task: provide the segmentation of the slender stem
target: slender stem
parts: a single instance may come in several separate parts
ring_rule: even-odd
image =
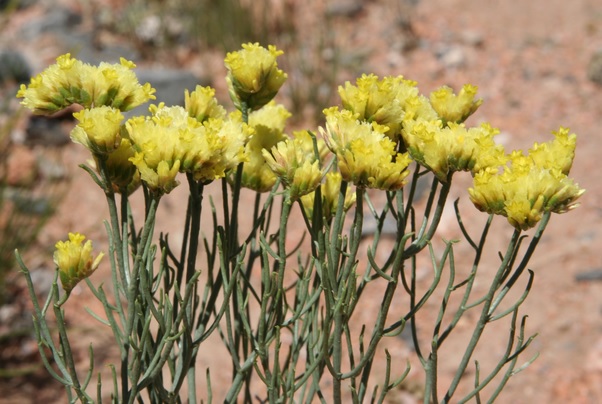
[[[515,247],[519,240],[521,231],[515,230],[507,248],[504,258],[498,269],[497,273],[493,279],[481,311],[481,315],[475,327],[473,334],[460,363],[457,368],[456,373],[442,402],[448,403],[455,392],[472,356],[486,325],[490,318],[490,309],[494,296],[500,285],[500,282],[514,253]]]

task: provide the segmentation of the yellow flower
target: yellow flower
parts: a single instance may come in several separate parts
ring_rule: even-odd
[[[576,207],[575,201],[586,191],[581,188],[557,168],[540,167],[530,156],[524,156],[519,150],[509,156],[510,161],[501,174],[494,168],[488,168],[477,173],[474,177],[474,185],[469,190],[471,200],[479,210],[487,212],[506,216],[508,220],[515,228],[525,230],[536,225],[544,212],[564,213]]]
[[[135,74],[131,69],[136,66],[122,57],[120,64],[110,64],[102,62],[99,66],[92,66],[72,58],[68,53],[57,58],[57,63],[51,66],[30,80],[29,86],[21,85],[17,98],[23,98],[21,104],[38,114],[51,114],[72,104],[79,104],[88,110],[94,107],[109,106],[123,111],[127,111],[153,98],[155,90],[148,83],[140,85]]]
[[[210,118],[226,118],[226,112],[224,107],[220,105],[215,97],[215,89],[208,87],[204,87],[197,85],[195,90],[190,94],[188,90],[185,90],[185,108],[190,116],[196,119],[201,123]]]
[[[198,143],[200,135],[205,137],[208,149],[206,150],[196,149],[194,154],[189,154],[192,162],[190,168],[184,167],[184,171],[191,171],[196,181],[208,182],[225,177],[227,173],[237,167],[241,163],[248,161],[248,157],[245,151],[245,147],[254,132],[252,128],[238,119],[236,115],[231,115],[229,119],[225,120],[212,118],[205,122],[202,130],[196,133],[195,141]],[[204,159],[200,156],[204,156],[208,152],[208,157]]]
[[[127,138],[123,138],[119,147],[113,153],[109,154],[104,162],[114,192],[119,193],[125,193],[128,195],[132,194],[141,184],[140,173],[130,159],[135,156],[135,151],[132,146],[131,141]],[[99,163],[95,162],[97,168]]]
[[[225,176],[227,172],[247,159],[244,149],[246,143],[253,132],[249,126],[241,122],[237,115],[232,115],[229,119],[211,118],[202,123],[189,116],[187,111],[181,106],[167,107],[162,104],[150,106],[152,117],[136,117],[125,122],[130,138],[137,153],[131,160],[138,168],[142,178],[151,188],[155,188],[165,194],[179,184],[175,177],[178,171],[191,173],[195,180],[206,183]]]
[[[415,82],[406,80],[401,76],[384,78],[380,81],[377,76],[372,74],[364,75],[356,80],[356,86],[346,82],[345,87],[339,86],[338,90],[344,108],[358,114],[359,121],[375,122],[388,127],[386,134],[393,140],[397,140],[400,134],[407,100],[418,95],[418,90]]]
[[[240,110],[243,102],[251,110],[257,110],[274,98],[287,77],[286,73],[279,69],[275,59],[284,52],[271,45],[266,49],[256,43],[242,44],[242,50],[228,53],[225,59],[225,64],[228,70],[227,81],[230,96],[236,107]]]
[[[92,243],[89,239],[84,245],[85,236],[78,233],[69,233],[69,241],[58,241],[55,246],[55,250],[53,258],[60,277],[63,289],[69,294],[74,287],[82,280],[90,276],[97,268],[104,255],[101,251],[95,259],[92,253]]]
[[[188,123],[194,126],[202,126],[193,118],[189,117],[186,111],[181,107],[165,108],[160,104],[159,108],[155,106],[151,107],[152,117],[135,117],[128,120],[125,125],[130,139],[136,152],[129,160],[138,168],[142,180],[148,185],[150,189],[161,194],[168,193],[180,183],[175,179],[180,167],[183,150],[180,140],[181,131],[185,131]]]
[[[430,100],[433,107],[445,124],[449,122],[460,123],[464,122],[467,118],[475,112],[482,103],[482,99],[475,100],[475,96],[477,92],[478,88],[466,83],[457,95],[454,94],[452,89],[446,86],[441,87],[430,94]]]
[[[326,130],[319,128],[329,149],[336,155],[338,164],[343,180],[354,183],[358,187],[376,188],[386,190],[394,190],[399,189],[406,183],[405,179],[409,172],[407,168],[411,160],[407,153],[396,153],[396,144],[385,135],[387,127],[374,123],[361,122],[357,120],[357,115],[347,110],[340,111],[335,107],[324,111],[326,118]]]
[[[325,179],[320,189],[321,190],[322,202],[321,207],[324,220],[329,221],[335,216],[339,197],[342,180],[342,175],[338,172],[329,172],[325,175]],[[311,220],[313,216],[316,192],[315,191],[301,197],[301,201],[307,217]],[[356,193],[347,188],[343,208],[345,212],[351,208],[356,201]]]
[[[83,145],[91,151],[93,155],[106,155],[111,153],[119,147],[121,141],[120,128],[123,116],[119,110],[111,107],[103,106],[95,108],[82,110],[72,114],[80,123],[71,131],[70,137],[73,141]]]
[[[569,134],[570,129],[561,127],[557,132],[553,132],[555,139],[549,142],[539,144],[535,143],[533,147],[529,151],[529,155],[539,167],[553,167],[559,169],[563,174],[568,175],[570,171],[575,154],[576,140],[576,134]]]
[[[321,170],[319,156],[315,154],[313,141],[310,136],[306,136],[307,132],[296,132],[299,136],[292,139],[288,139],[277,144],[269,150],[264,149],[262,153],[265,160],[268,165],[277,176],[281,178],[284,185],[290,190],[290,198],[294,200],[315,190],[324,175]]]
[[[449,122],[447,127],[443,127],[440,120],[434,121],[407,121],[404,131],[404,140],[411,156],[418,162],[432,171],[440,181],[446,182],[448,174],[458,171],[468,171],[477,172],[488,167],[495,167],[505,164],[506,158],[503,146],[494,144],[494,136],[500,132],[486,123],[474,128],[467,128],[462,124]]]
[[[254,129],[254,134],[246,145],[245,150],[249,160],[243,165],[242,186],[260,192],[266,192],[271,190],[277,180],[276,176],[267,164],[262,153],[263,148],[269,150],[279,142],[285,140],[286,137],[283,132],[286,125],[286,121],[291,115],[284,106],[277,104],[272,101],[260,109],[249,114],[249,125]]]

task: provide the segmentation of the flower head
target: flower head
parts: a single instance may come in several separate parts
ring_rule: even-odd
[[[375,122],[388,127],[386,134],[393,140],[397,140],[401,132],[401,126],[404,118],[406,103],[409,97],[415,97],[418,93],[415,82],[406,80],[401,76],[395,77],[388,76],[381,80],[375,75],[371,74],[362,76],[356,80],[356,85],[346,82],[345,87],[339,86],[338,90],[344,108],[357,114],[360,121]]]
[[[446,123],[450,122],[457,123],[462,123],[471,115],[475,112],[482,103],[482,99],[475,100],[475,96],[477,92],[478,88],[466,83],[456,96],[450,87],[443,86],[431,93],[430,98],[431,103],[434,109],[442,120]]]
[[[253,136],[246,145],[245,150],[249,160],[243,165],[242,182],[242,186],[260,192],[266,192],[272,189],[277,179],[277,177],[267,164],[263,154],[264,149],[269,150],[279,142],[287,139],[283,132],[286,125],[286,121],[291,115],[285,107],[272,101],[267,104],[260,109],[249,114],[249,124],[254,131]]]
[[[58,241],[55,246],[56,249],[53,256],[56,267],[59,272],[59,275],[63,289],[69,294],[74,287],[82,280],[90,276],[97,268],[104,255],[101,251],[95,259],[92,253],[92,242],[89,240],[82,244],[86,237],[78,233],[69,233],[69,241]]]
[[[204,87],[197,85],[194,91],[190,94],[188,90],[185,91],[185,108],[190,116],[196,119],[200,122],[203,122],[210,118],[226,118],[226,112],[224,107],[220,105],[215,97],[215,89],[208,87]]]
[[[559,169],[563,174],[568,175],[570,171],[575,154],[576,140],[576,134],[569,134],[570,130],[562,127],[558,131],[553,132],[555,139],[548,142],[539,144],[535,143],[533,147],[529,150],[529,155],[538,166],[543,167],[553,167]]]
[[[180,106],[168,107],[161,104],[151,106],[152,117],[136,117],[127,121],[126,127],[137,154],[130,160],[138,167],[142,178],[150,187],[164,193],[170,192],[179,183],[175,178],[178,171],[191,173],[196,181],[210,182],[227,174],[225,173],[247,159],[243,149],[252,132],[249,126],[243,123],[235,115],[228,119],[210,118],[202,123],[189,116],[187,111]]]
[[[103,106],[90,109],[85,109],[72,114],[79,122],[77,126],[70,132],[71,139],[75,142],[83,145],[91,151],[93,155],[106,155],[115,151],[119,146],[121,142],[120,128],[123,116],[119,110],[108,106]]]
[[[386,136],[387,127],[374,123],[361,122],[357,120],[357,115],[347,110],[340,111],[335,107],[324,111],[326,118],[326,130],[319,128],[329,149],[336,155],[338,164],[343,180],[354,183],[358,187],[376,188],[386,190],[394,190],[399,189],[406,183],[405,179],[409,172],[407,168],[411,161],[408,153],[396,153],[396,143]]]
[[[285,186],[290,192],[290,198],[294,200],[315,190],[320,183],[324,174],[320,168],[319,154],[314,151],[314,146],[313,139],[309,136],[307,132],[297,132],[294,138],[281,141],[269,150],[263,149],[262,153],[266,162],[270,168],[277,176],[281,178]]]
[[[508,220],[515,228],[524,230],[535,226],[545,212],[564,213],[578,206],[575,202],[585,191],[557,167],[542,166],[529,155],[524,155],[519,150],[509,155],[509,165],[504,167],[503,172],[499,173],[497,169],[490,167],[479,172],[475,175],[473,188],[469,189],[470,198],[478,209],[486,212],[506,216]]]
[[[113,153],[109,154],[104,163],[114,192],[119,193],[124,193],[128,195],[132,194],[141,184],[140,173],[130,159],[135,156],[135,150],[132,146],[130,139],[126,137],[122,139],[120,145]],[[95,164],[98,168],[99,163],[97,156]]]
[[[240,110],[243,102],[251,110],[259,109],[273,99],[287,78],[286,73],[279,69],[275,58],[284,53],[271,44],[268,49],[264,48],[257,43],[242,44],[242,50],[228,53],[225,59],[225,64],[228,70],[227,80],[230,96],[236,107]]]
[[[28,86],[22,84],[17,94],[17,98],[23,98],[22,104],[38,114],[51,114],[73,104],[79,104],[88,109],[101,106],[109,106],[123,111],[127,111],[154,98],[154,90],[149,83],[140,85],[135,74],[131,69],[135,67],[134,63],[122,58],[119,64],[110,64],[102,62],[99,66],[93,66],[73,58],[68,53],[57,58],[56,64],[50,66],[41,73],[32,78]]]
[[[474,128],[467,128],[462,124],[449,122],[447,127],[443,127],[441,120],[431,121],[407,121],[404,133],[404,140],[411,156],[418,162],[431,170],[439,180],[446,182],[448,174],[458,171],[469,171],[476,172],[489,167],[495,167],[505,164],[506,158],[503,147],[494,143],[494,137],[500,131],[486,123]]]

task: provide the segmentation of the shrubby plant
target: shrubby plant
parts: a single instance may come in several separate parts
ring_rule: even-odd
[[[235,111],[230,113],[214,99],[214,89],[201,87],[186,93],[185,106],[150,105],[150,116],[135,116],[125,121],[121,113],[154,99],[154,89],[137,81],[131,61],[91,66],[65,55],[18,92],[23,104],[37,113],[52,113],[75,103],[83,106],[70,137],[91,151],[94,166],[81,165],[105,194],[111,215],[106,224],[110,250],[96,254],[83,234],[71,233],[68,241],[58,241],[54,258],[57,270],[51,293],[40,306],[27,268],[17,253],[34,305],[34,320],[41,353],[49,373],[67,388],[70,401],[103,402],[107,382],[98,377],[96,393],[90,385],[95,368],[92,346],[89,369],[76,369],[63,309],[75,284],[84,280],[105,311],[94,316],[113,332],[121,360],[112,366],[112,402],[212,402],[211,375],[221,370],[218,363],[206,370],[207,390],[197,391],[196,374],[208,337],[218,333],[229,355],[233,378],[220,401],[314,402],[381,401],[404,380],[410,370],[394,367],[387,351],[382,372],[373,372],[381,341],[410,326],[418,359],[425,373],[424,402],[460,402],[481,397],[485,385],[492,401],[500,394],[510,377],[521,370],[516,361],[533,339],[525,335],[525,317],[519,318],[519,308],[532,287],[533,271],[524,272],[552,214],[570,211],[584,191],[569,176],[577,137],[561,127],[550,142],[534,145],[529,151],[506,151],[493,140],[499,131],[487,123],[470,127],[464,121],[482,105],[475,86],[466,85],[456,94],[446,86],[424,97],[414,82],[401,77],[364,76],[339,88],[342,105],[326,109],[324,126],[285,135],[285,123],[291,114],[272,100],[288,77],[276,64],[282,51],[249,43],[226,56],[227,80]],[[453,246],[460,240],[446,241],[441,255],[430,246],[442,216],[454,176],[458,171],[469,171],[475,180],[468,193],[476,208],[489,216],[480,235],[469,234],[456,207],[456,215],[464,237],[474,253],[470,274],[457,281]],[[496,366],[484,373],[477,364],[472,390],[462,398],[455,395],[487,325],[509,316],[508,343]],[[484,296],[473,291],[490,227],[495,215],[504,216],[514,230]],[[189,187],[188,206],[182,216],[183,248],[174,251],[166,234],[155,238],[154,227],[163,197],[183,182]],[[467,312],[478,313],[474,329],[451,382],[445,386],[438,380],[438,351]],[[417,336],[417,315],[437,290],[442,297],[427,349]],[[367,285],[375,281],[385,284],[373,324],[355,324]],[[417,286],[417,258],[425,254],[433,264],[430,284],[424,293]],[[134,223],[128,199],[133,192],[144,192],[145,223]],[[303,218],[306,243],[291,247],[286,238],[300,227],[289,219],[296,209]],[[111,265],[111,288],[106,290],[89,277],[99,265]],[[418,182],[432,181],[422,220],[415,205]],[[386,221],[396,230],[393,247],[383,253],[380,240]],[[362,242],[365,214],[372,215],[377,224],[372,243]],[[205,197],[206,187],[222,187],[221,209]],[[509,292],[525,274],[528,285],[517,300],[509,301]],[[256,192],[252,208],[240,203],[244,187]],[[391,308],[409,300],[404,316],[390,315]],[[58,327],[58,341],[47,321],[52,310]],[[382,191],[387,203],[379,208],[370,198]],[[239,226],[240,214],[252,216],[251,228]],[[201,223],[201,209],[211,209],[211,223]],[[526,249],[524,230],[536,228]],[[460,304],[452,310],[450,295],[460,295]]]

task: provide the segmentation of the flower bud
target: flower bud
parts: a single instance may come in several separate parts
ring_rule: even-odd
[[[474,100],[478,87],[466,83],[457,95],[454,94],[452,89],[445,85],[431,93],[430,100],[433,107],[445,124],[448,122],[460,123],[464,122],[467,118],[475,112],[482,103],[482,99]]]
[[[228,53],[225,59],[225,64],[228,70],[227,81],[230,96],[237,109],[241,110],[243,102],[251,110],[257,110],[273,99],[287,78],[286,73],[279,69],[275,59],[284,52],[271,45],[266,49],[256,43],[242,44],[242,50]]]
[[[90,276],[97,268],[104,255],[101,251],[95,259],[92,253],[92,243],[89,239],[84,245],[85,236],[78,233],[69,233],[69,241],[58,241],[55,246],[56,248],[53,258],[60,277],[63,289],[69,294],[74,287],[82,280]]]
[[[72,114],[80,123],[70,132],[71,139],[75,142],[81,144],[90,150],[93,155],[106,155],[115,151],[119,146],[121,142],[120,127],[123,116],[119,110],[108,106],[103,106],[95,108],[82,110]]]

